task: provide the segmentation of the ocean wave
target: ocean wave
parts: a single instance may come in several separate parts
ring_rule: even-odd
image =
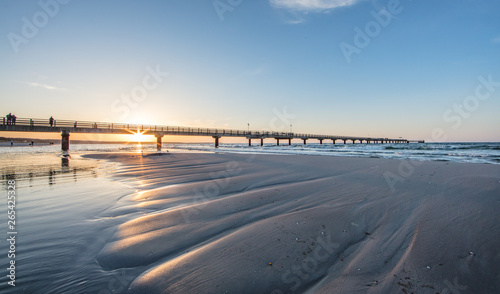
[[[272,154],[286,154],[330,156],[371,157],[433,161],[437,159],[443,159],[453,162],[471,162],[500,164],[500,143],[448,143],[404,144],[345,144],[324,144],[314,143],[305,145],[296,143],[291,145],[286,144],[278,146],[274,144],[268,143],[261,147],[256,144],[250,147],[243,143],[222,144],[219,148],[215,148],[213,144],[206,143],[192,144],[167,144],[163,146],[164,150],[173,149],[196,152],[239,153]],[[148,145],[126,144],[72,144],[70,152],[74,154],[92,152],[135,152],[139,151],[150,152],[155,152],[157,147],[152,144]],[[60,146],[36,146],[29,147],[0,148],[0,153],[4,156],[12,156],[19,153],[44,154],[53,154],[60,153]]]

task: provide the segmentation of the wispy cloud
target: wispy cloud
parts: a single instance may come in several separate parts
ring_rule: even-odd
[[[43,88],[47,90],[58,91],[66,91],[69,89],[53,86],[51,85],[34,82],[30,82],[18,81],[17,82],[28,85],[28,86],[33,87],[39,87]]]
[[[305,21],[305,19],[303,18],[297,18],[293,19],[287,19],[285,22],[288,24],[292,24],[292,25],[304,23]]]
[[[286,9],[304,12],[324,12],[332,10],[336,8],[350,6],[360,1],[358,0],[270,0],[270,4],[275,7],[278,8]]]

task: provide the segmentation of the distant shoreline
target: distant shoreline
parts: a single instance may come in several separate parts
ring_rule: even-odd
[[[0,137],[0,147],[4,143],[8,143],[10,147],[10,142],[12,139],[14,143],[29,143],[32,141],[36,143],[47,143],[60,144],[62,140],[58,139],[48,139],[26,138]],[[71,140],[71,144],[121,144],[140,143],[144,145],[153,145],[157,143],[155,142],[148,141],[144,142],[118,141],[103,141]],[[483,144],[500,143],[500,142],[490,141],[471,141],[449,142],[429,142],[431,141],[425,143],[428,144]],[[164,142],[164,144],[213,144],[213,142],[207,142]],[[235,144],[244,144],[242,143],[224,143],[228,145]],[[316,144],[314,143],[307,143],[310,144]],[[337,145],[342,145],[341,143]]]

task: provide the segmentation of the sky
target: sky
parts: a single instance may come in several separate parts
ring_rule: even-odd
[[[500,141],[500,2],[495,0],[247,0],[186,0],[144,1],[48,0],[32,1],[0,0],[0,107],[3,116],[10,112],[24,118],[47,118],[53,115],[56,119],[118,122],[241,129],[279,131],[319,134],[424,139],[428,141]]]

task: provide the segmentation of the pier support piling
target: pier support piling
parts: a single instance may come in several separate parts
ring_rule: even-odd
[[[275,139],[277,140],[277,146],[279,146],[279,139]]]
[[[260,146],[262,147],[264,144],[264,140],[262,137],[260,140]]]
[[[289,141],[289,145],[291,145],[291,140],[293,139],[288,139]]]
[[[218,148],[219,146],[219,141],[220,137],[216,136],[213,136],[213,137],[215,140],[215,148]]]
[[[65,130],[63,130],[61,134],[62,139],[61,142],[61,148],[63,152],[63,154],[68,154],[69,146],[69,135],[70,137],[69,131]]]
[[[251,147],[251,140],[249,137],[248,142],[248,146]]]
[[[322,144],[323,140],[324,139],[319,139],[320,144]]]
[[[156,145],[158,153],[160,150],[161,152],[162,146],[162,139],[163,135],[155,135],[155,136],[157,140]]]

